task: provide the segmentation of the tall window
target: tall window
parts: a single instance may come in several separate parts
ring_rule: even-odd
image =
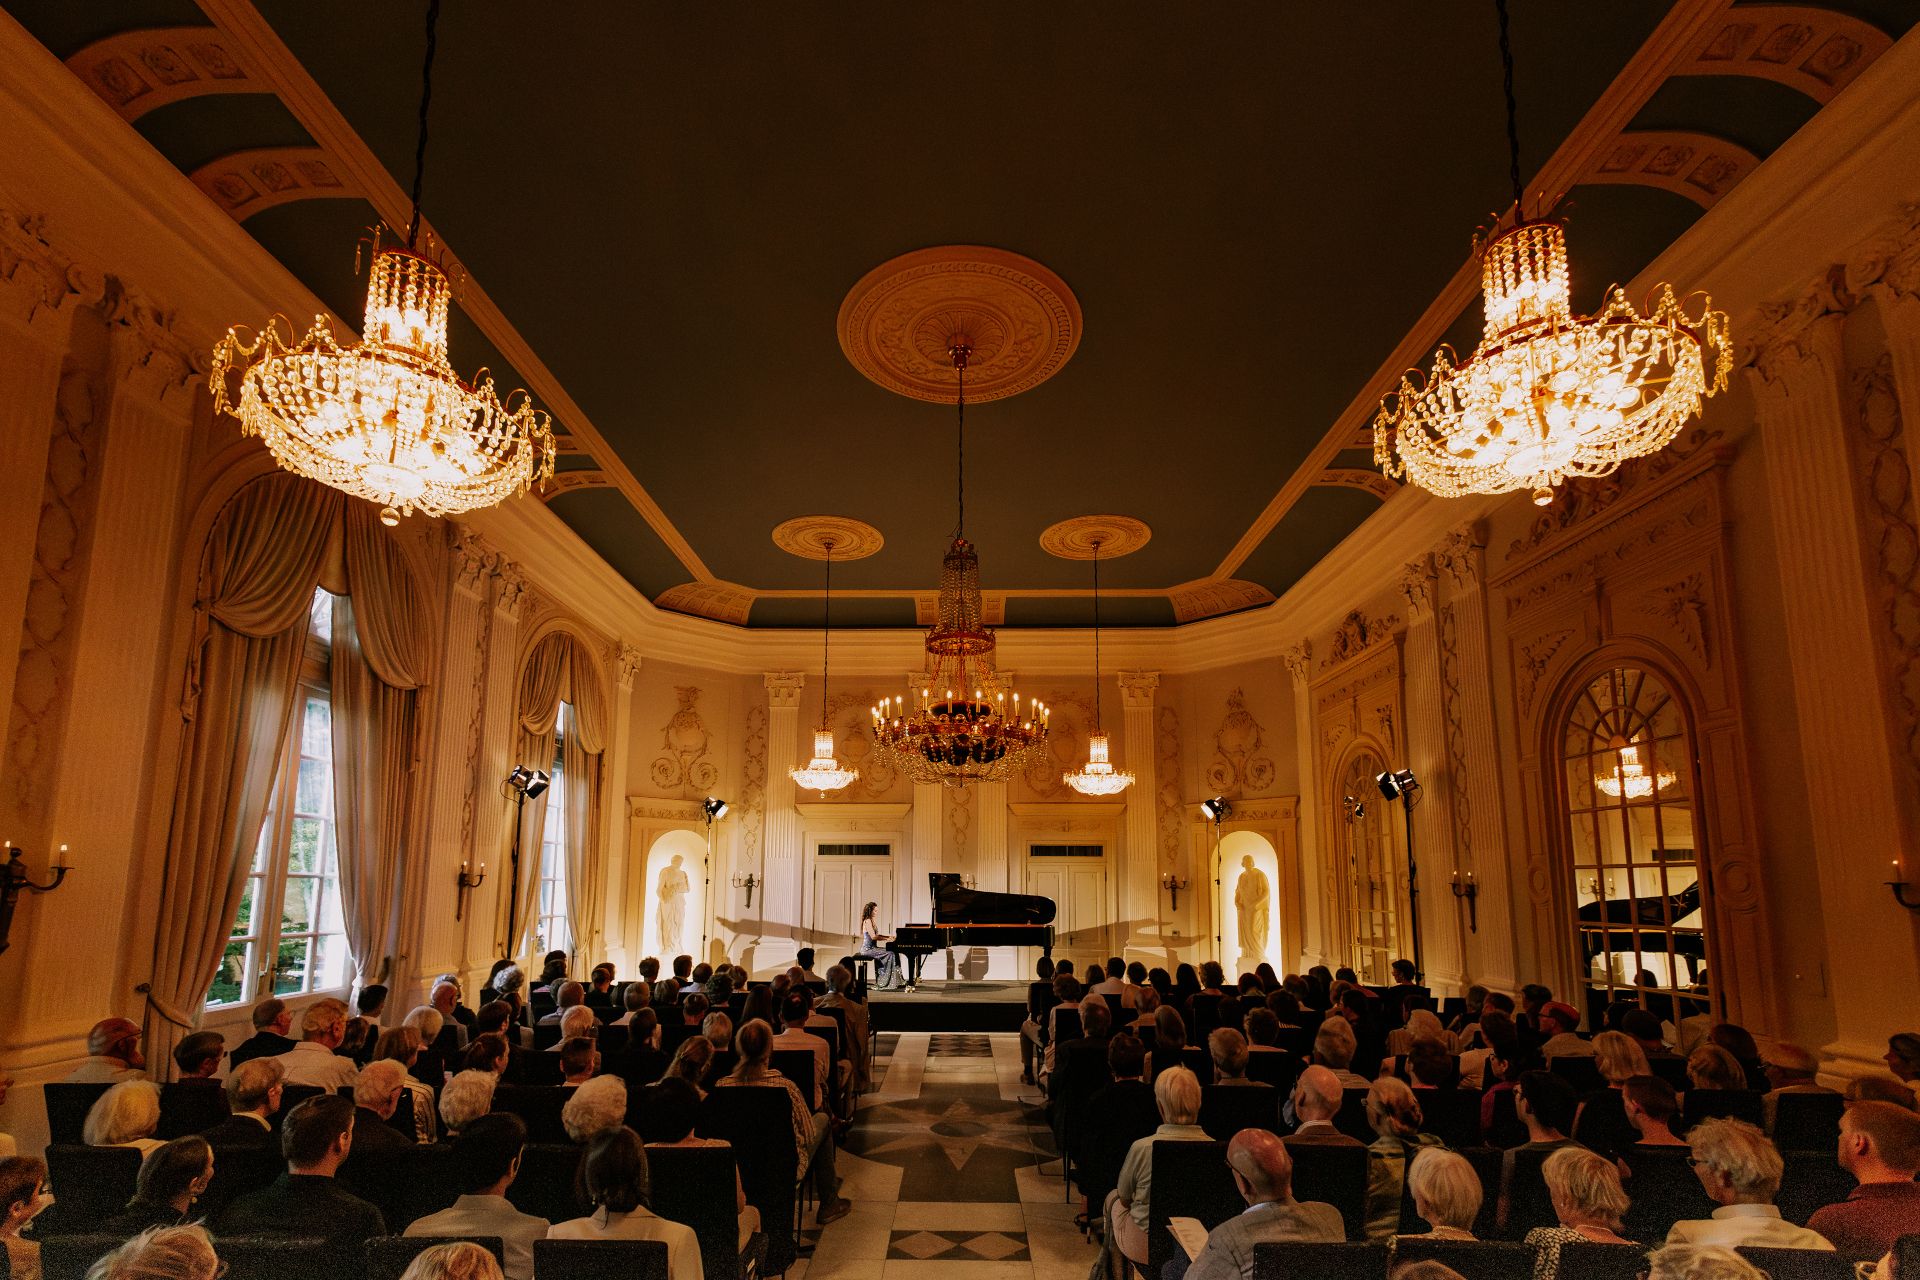
[[[1390,980],[1390,968],[1398,949],[1398,886],[1395,867],[1391,807],[1379,799],[1375,778],[1386,768],[1377,756],[1364,750],[1351,760],[1341,781],[1341,817],[1347,841],[1347,915],[1353,966],[1362,982],[1384,984]]]
[[[561,703],[556,722],[555,755],[550,768],[551,784],[546,797],[547,804],[542,835],[536,942],[536,951],[572,950],[566,887],[566,820],[568,779],[563,768],[565,734],[570,730],[571,706]]]
[[[290,996],[345,987],[348,980],[348,957],[339,891],[331,743],[331,710],[328,684],[333,596],[317,590],[311,609],[309,635],[290,731],[283,748],[267,812],[231,936],[208,997],[208,1008],[250,1003],[269,995]]]
[[[1693,753],[1684,716],[1671,691],[1658,676],[1639,667],[1621,666],[1600,673],[1586,683],[1567,715],[1562,741],[1580,968],[1587,983],[1590,1016],[1616,999],[1629,999],[1671,1019],[1707,1009],[1706,914],[1693,802]]]

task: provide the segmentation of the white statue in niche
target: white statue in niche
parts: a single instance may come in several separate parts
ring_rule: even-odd
[[[657,915],[661,953],[665,956],[677,955],[684,946],[685,902],[690,886],[689,878],[682,868],[683,855],[674,854],[668,865],[662,868],[656,885]]]
[[[1255,864],[1251,855],[1244,855],[1241,862],[1242,872],[1238,878],[1234,895],[1234,902],[1238,912],[1240,967],[1250,969],[1266,959],[1268,946],[1270,885],[1266,875]]]

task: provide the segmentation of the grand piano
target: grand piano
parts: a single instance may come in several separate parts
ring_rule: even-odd
[[[967,888],[957,873],[929,873],[934,916],[931,923],[903,924],[885,945],[906,963],[908,989],[916,987],[925,958],[935,951],[957,946],[1036,946],[1050,957],[1054,939],[1055,901],[1042,896],[982,891]]]

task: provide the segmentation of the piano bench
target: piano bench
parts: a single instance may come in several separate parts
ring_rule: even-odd
[[[857,992],[864,996],[869,983],[869,969],[871,961],[869,957],[861,956],[853,956],[853,961]]]

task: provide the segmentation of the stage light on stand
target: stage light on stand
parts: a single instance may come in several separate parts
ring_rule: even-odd
[[[518,898],[520,882],[521,838],[524,807],[527,800],[539,797],[550,787],[551,779],[546,772],[516,764],[503,783],[515,805],[512,842],[510,848],[510,893],[506,949],[510,955],[515,953],[519,944],[518,929]]]
[[[1411,769],[1383,771],[1377,775],[1375,781],[1383,797],[1390,801],[1398,799],[1403,807],[1407,856],[1407,872],[1415,974],[1417,982],[1424,981],[1420,920],[1418,910],[1418,873],[1414,847],[1412,814],[1421,791],[1420,784]]]
[[[706,821],[709,826],[715,821],[722,819],[729,810],[729,804],[724,800],[708,796],[703,802],[702,808]]]
[[[1232,812],[1232,805],[1225,797],[1217,796],[1201,801],[1201,807],[1207,819],[1216,825]]]

